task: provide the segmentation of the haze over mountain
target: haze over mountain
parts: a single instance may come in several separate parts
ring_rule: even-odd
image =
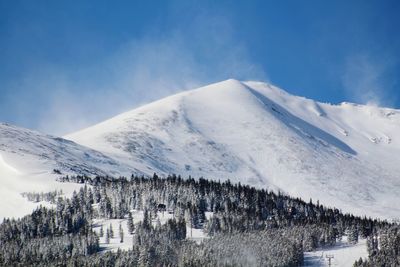
[[[59,169],[65,174],[107,174],[115,176],[137,173],[151,175],[155,172],[164,175],[175,173],[183,176],[204,177],[212,179],[229,179],[234,182],[282,191],[296,197],[315,201],[361,215],[378,216],[382,218],[397,218],[400,214],[400,208],[392,204],[400,202],[400,166],[399,162],[400,148],[400,110],[346,103],[331,105],[292,95],[272,85],[260,82],[241,82],[234,79],[174,95],[135,109],[88,128],[60,138],[5,124],[0,124],[0,164],[1,192],[6,198],[1,205],[0,216],[18,216],[32,209],[33,204],[25,205],[25,209],[18,213],[14,208],[23,206],[25,201],[19,194],[25,191],[48,191],[58,187],[70,194],[75,187],[71,184],[58,184],[53,169]]]

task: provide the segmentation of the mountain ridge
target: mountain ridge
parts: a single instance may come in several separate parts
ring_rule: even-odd
[[[335,205],[358,214],[365,212],[365,207],[369,207],[370,215],[381,214],[396,198],[394,189],[400,189],[397,174],[400,170],[394,155],[400,153],[400,143],[395,137],[400,131],[399,110],[345,103],[332,105],[292,95],[272,85],[260,82],[242,82],[232,79],[174,95],[123,113],[101,123],[64,137],[84,145],[96,149],[148,174],[155,172],[163,174],[176,173],[186,176],[191,175],[197,177],[203,176],[216,179],[228,179],[261,187],[265,186],[304,198],[311,197],[329,205]],[[399,210],[394,210],[393,216],[400,214]]]
[[[62,138],[49,135],[3,123],[0,124],[0,177],[3,185],[2,194],[20,206],[24,203],[19,193],[31,190],[42,191],[60,188],[71,194],[74,188],[63,188],[54,181],[57,176],[52,169],[58,169],[64,174],[128,176],[132,174],[149,175],[156,173],[161,175],[178,174],[184,177],[203,177],[242,183],[283,192],[296,197],[318,200],[324,205],[337,207],[357,215],[377,216],[383,218],[395,218],[399,216],[400,209],[394,206],[400,199],[397,195],[400,189],[400,166],[396,155],[400,155],[400,110],[345,103],[334,105],[319,102],[302,97],[294,96],[279,88],[266,83],[250,81],[242,82],[232,79],[192,90],[179,93],[118,115],[110,119]],[[7,205],[2,204],[0,213],[9,212]]]
[[[23,198],[22,193],[34,191],[37,192],[47,192],[57,190],[61,190],[68,196],[80,186],[59,183],[55,180],[61,174],[66,175],[70,174],[91,175],[113,175],[118,176],[122,174],[127,175],[134,172],[140,173],[140,172],[118,162],[102,153],[75,143],[72,141],[4,123],[0,123],[0,195],[4,198],[0,205],[0,222],[5,217],[18,217],[31,212],[38,204],[49,205],[45,203],[32,203]]]

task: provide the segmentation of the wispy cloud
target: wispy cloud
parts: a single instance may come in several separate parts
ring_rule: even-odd
[[[227,20],[216,16],[212,17],[203,15],[193,18],[193,25],[190,33],[178,29],[172,34],[161,37],[157,34],[150,34],[142,38],[131,40],[121,45],[116,51],[112,51],[93,65],[80,66],[70,69],[63,66],[45,65],[36,66],[17,87],[15,92],[19,92],[25,96],[19,101],[21,108],[27,112],[35,107],[30,102],[34,101],[37,106],[34,115],[26,114],[19,118],[22,124],[27,120],[36,120],[35,127],[44,132],[61,135],[80,129],[137,106],[169,95],[180,91],[197,87],[209,83],[230,78],[245,79],[268,79],[261,68],[251,62],[247,53],[246,47],[239,40],[235,39],[233,29]],[[27,86],[34,94],[26,94]]]
[[[380,59],[380,60],[371,57],[371,56],[363,54],[355,55],[348,58],[344,68],[344,72],[342,79],[343,86],[348,97],[353,101],[369,105],[386,106],[392,106],[395,101],[385,94],[385,87],[390,86],[390,81],[388,81],[385,74],[391,64],[389,60]]]

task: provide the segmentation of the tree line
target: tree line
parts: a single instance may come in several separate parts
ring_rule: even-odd
[[[173,174],[162,179],[154,173],[153,177],[134,176],[114,178],[110,177],[66,176],[59,178],[59,182],[70,182],[83,184],[82,188],[69,199],[61,197],[54,193],[48,195],[40,194],[55,199],[55,209],[40,207],[31,214],[20,219],[6,219],[0,226],[0,265],[87,266],[298,266],[302,264],[304,252],[313,250],[319,247],[333,245],[346,234],[350,242],[356,243],[359,237],[368,238],[369,261],[356,261],[355,266],[392,266],[375,264],[385,262],[391,257],[398,257],[399,243],[397,239],[393,240],[394,225],[385,221],[346,214],[337,209],[326,207],[311,200],[307,202],[282,193],[259,189],[246,185],[204,179],[182,178]],[[94,218],[111,219],[127,219],[129,232],[133,235],[133,247],[127,251],[100,253],[99,237],[93,230],[92,222]],[[186,238],[188,228],[202,229],[209,237],[199,244]],[[157,212],[168,212],[174,216],[164,224],[155,224],[151,221],[156,217]],[[141,210],[144,214],[143,220],[135,225],[132,219],[132,210]],[[110,236],[110,228],[100,230],[100,235]],[[34,193],[29,193],[30,199],[39,199]],[[124,234],[120,227],[119,234],[123,242]],[[213,213],[208,219],[206,213]]]

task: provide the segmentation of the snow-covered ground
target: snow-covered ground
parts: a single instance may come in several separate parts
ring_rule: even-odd
[[[79,185],[67,183],[60,183],[55,181],[59,175],[53,173],[53,169],[58,169],[64,174],[107,174],[116,175],[123,174],[128,175],[135,170],[121,164],[101,153],[61,138],[48,135],[7,124],[0,123],[0,195],[3,199],[0,202],[0,222],[5,217],[19,217],[31,213],[36,206],[41,204],[44,205],[47,203],[35,203],[29,202],[20,195],[24,192],[48,192],[61,189],[67,196],[71,195],[73,191],[79,189]]]
[[[99,234],[102,226],[103,228],[104,236],[100,238],[100,246],[103,251],[111,250],[115,251],[119,249],[126,250],[131,249],[133,245],[133,239],[134,233],[132,234],[129,233],[127,224],[128,220],[127,215],[125,219],[95,219],[93,222],[93,230]],[[187,234],[186,238],[190,240],[197,242],[201,242],[205,238],[207,238],[207,236],[202,229],[193,229],[188,226],[186,230]],[[165,224],[168,220],[173,218],[173,214],[166,212],[158,212],[157,217],[152,219],[152,223],[155,227],[159,221],[161,225]],[[142,221],[144,216],[143,211],[137,210],[133,210],[131,211],[134,224],[136,224]],[[105,235],[107,228],[110,229],[110,224],[112,228],[114,233],[114,238],[110,238],[109,243],[106,243],[106,239]],[[121,242],[119,231],[120,224],[122,228],[124,235],[123,242]],[[212,212],[206,212],[206,217],[209,218],[212,216]]]
[[[178,94],[146,105],[65,137],[78,143],[97,150],[121,162],[150,175],[154,172],[164,174],[175,173],[187,176],[223,179],[280,190],[307,200],[311,198],[329,206],[334,206],[355,214],[393,218],[400,216],[400,208],[391,204],[400,202],[400,179],[398,175],[400,171],[400,110],[347,103],[331,105],[292,95],[274,86],[259,82],[240,82],[233,79]]]
[[[1,183],[0,190],[0,194],[3,199],[3,204],[0,204],[0,223],[3,219],[3,216],[11,216],[11,217],[23,215],[33,210],[36,205],[27,201],[19,194],[22,193],[19,189],[22,186],[24,186],[24,182],[21,182],[18,171],[11,166],[5,162],[0,153],[0,179]]]
[[[366,259],[368,258],[368,254],[367,250],[366,239],[360,239],[358,243],[354,245],[347,243],[347,239],[345,236],[342,241],[338,242],[335,246],[326,248],[322,248],[312,252],[305,253],[305,262],[304,266],[328,266],[328,260],[327,256],[334,256],[331,260],[331,266],[347,267],[351,267],[355,261],[361,258]]]
[[[70,196],[74,190],[78,190],[80,186],[76,184],[62,184],[55,181],[56,176],[50,173],[28,173],[22,172],[15,168],[4,159],[0,152],[0,195],[2,199],[0,202],[0,222],[2,222],[4,217],[20,217],[30,213],[39,205],[50,206],[50,204],[46,202],[33,203],[22,197],[21,193],[26,192],[48,192],[56,190],[62,190],[66,196]]]
[[[127,219],[110,219],[106,220],[95,220],[93,226],[94,224],[94,231],[100,235],[100,229],[102,225],[104,233],[103,237],[100,237],[99,244],[100,242],[100,248],[104,251],[111,250],[115,251],[119,249],[126,250],[132,249],[133,243],[133,235],[129,233],[127,223]],[[111,225],[114,233],[114,237],[110,239],[109,243],[106,243],[106,239],[105,234],[107,229],[110,229],[110,225]],[[124,235],[122,243],[119,232],[119,224],[122,227]]]

